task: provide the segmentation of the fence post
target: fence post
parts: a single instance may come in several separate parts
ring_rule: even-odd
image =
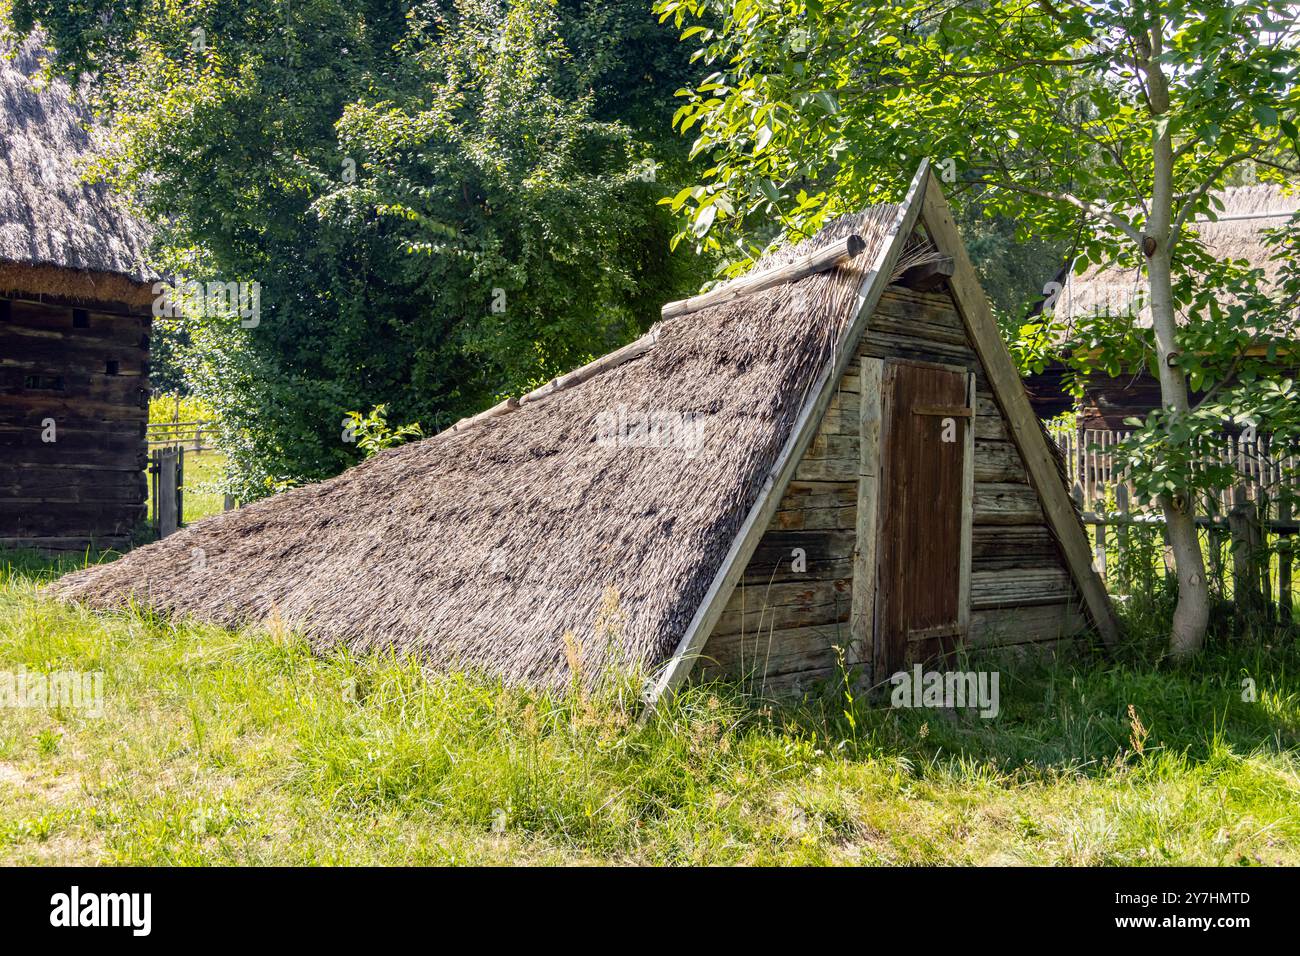
[[[1294,539],[1285,525],[1292,520],[1292,507],[1289,498],[1284,496],[1279,502],[1278,509],[1279,526],[1278,533],[1278,620],[1284,626],[1290,626],[1293,618],[1293,608],[1291,596],[1291,574],[1292,562],[1291,547]]]
[[[163,538],[177,530],[179,523],[179,514],[178,483],[179,475],[178,460],[179,456],[174,446],[158,448],[152,455],[152,461],[150,470],[153,477],[155,493],[154,500],[154,527],[158,538]]]
[[[1259,533],[1254,504],[1248,500],[1245,485],[1239,484],[1233,490],[1233,506],[1229,514],[1233,568],[1234,603],[1238,620],[1244,630],[1259,620],[1261,597],[1259,585],[1258,556]]]
[[[1205,507],[1208,524],[1207,531],[1208,565],[1208,573],[1217,583],[1220,596],[1225,592],[1224,563],[1222,551],[1223,537],[1221,526],[1222,519],[1219,507],[1217,493],[1213,492],[1206,495]]]
[[[1127,522],[1130,520],[1130,505],[1127,484],[1117,483],[1115,493],[1119,521],[1116,527],[1117,554],[1120,577],[1117,583],[1124,593],[1128,593],[1129,589],[1128,573],[1131,568],[1131,553],[1129,549],[1130,534]]]

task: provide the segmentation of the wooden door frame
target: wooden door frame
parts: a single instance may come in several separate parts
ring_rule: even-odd
[[[860,459],[850,619],[850,632],[853,649],[870,673],[869,682],[876,686],[889,676],[877,673],[877,641],[879,618],[878,567],[883,496],[880,492],[885,416],[883,401],[884,370],[887,363],[943,370],[965,376],[966,405],[972,413],[965,421],[959,539],[959,571],[957,602],[957,624],[962,641],[969,634],[970,618],[971,567],[973,548],[973,518],[975,421],[978,412],[974,371],[966,366],[894,357],[882,358],[862,357],[860,361],[860,405],[859,428]]]

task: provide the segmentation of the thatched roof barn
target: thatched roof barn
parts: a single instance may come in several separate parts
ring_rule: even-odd
[[[1276,279],[1282,266],[1264,240],[1267,232],[1284,225],[1300,208],[1300,196],[1272,184],[1229,188],[1215,195],[1223,207],[1215,220],[1197,221],[1191,224],[1209,254],[1218,259],[1240,259],[1264,271],[1266,283]],[[1058,280],[1062,286],[1054,306],[1054,316],[1060,328],[1053,334],[1063,348],[1070,349],[1077,321],[1092,315],[1128,316],[1138,328],[1151,328],[1151,315],[1146,299],[1146,280],[1137,262],[1129,266],[1096,266],[1076,276],[1070,268]],[[1158,381],[1143,369],[1115,378],[1095,376],[1078,408],[1081,428],[1103,430],[1121,430],[1125,417],[1142,417],[1161,404]],[[1027,386],[1038,413],[1048,418],[1072,407],[1076,403],[1063,386],[1064,366],[1057,364],[1028,379]],[[1290,340],[1294,335],[1293,329],[1280,329],[1279,335]]]
[[[137,600],[156,610],[231,625],[277,619],[306,633],[317,647],[399,648],[440,669],[465,669],[544,687],[597,678],[611,668],[651,671],[659,694],[696,672],[752,677],[770,689],[804,687],[835,674],[840,653],[848,665],[881,673],[956,646],[1062,640],[1094,627],[1110,638],[1115,624],[1053,457],[1027,402],[933,176],[923,166],[903,203],[842,218],[807,242],[784,250],[718,292],[664,307],[666,318],[646,337],[582,369],[423,441],[387,451],[335,477],[205,520],[114,562],[73,573],[53,587],[60,596],[107,609]]]
[[[146,231],[104,186],[83,182],[85,160],[93,153],[91,113],[66,83],[44,79],[40,41],[33,37],[17,48],[0,46],[0,547],[37,547],[49,550],[81,550],[88,546],[122,546],[144,517],[148,347],[154,275],[145,262]]]

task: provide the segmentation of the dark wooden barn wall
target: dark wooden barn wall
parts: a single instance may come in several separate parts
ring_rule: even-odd
[[[796,690],[839,674],[841,656],[848,665],[862,665],[871,649],[852,645],[849,628],[859,471],[860,364],[852,362],[812,445],[799,465],[776,514],[706,644],[697,670],[702,679],[721,676],[754,679],[767,693]],[[1079,634],[1087,624],[1080,600],[986,379],[951,296],[946,291],[918,293],[893,285],[884,294],[859,345],[857,357],[904,358],[964,367],[975,373],[976,397],[970,627],[967,642],[972,648],[1056,641]],[[796,547],[806,552],[807,570],[794,570],[792,552]]]
[[[121,545],[145,518],[146,481],[149,317],[19,300],[0,299],[0,546],[68,550]],[[45,419],[55,420],[56,442],[42,441]]]

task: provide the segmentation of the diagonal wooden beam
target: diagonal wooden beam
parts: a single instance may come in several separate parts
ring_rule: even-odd
[[[1120,631],[1106,587],[1092,566],[1092,556],[1085,532],[1062,481],[1057,464],[1030,403],[973,266],[967,254],[938,181],[930,173],[930,182],[923,195],[920,223],[941,254],[953,258],[954,268],[949,283],[958,309],[997,402],[1005,416],[1049,524],[1060,545],[1062,553],[1097,630],[1106,645],[1115,645]]]

